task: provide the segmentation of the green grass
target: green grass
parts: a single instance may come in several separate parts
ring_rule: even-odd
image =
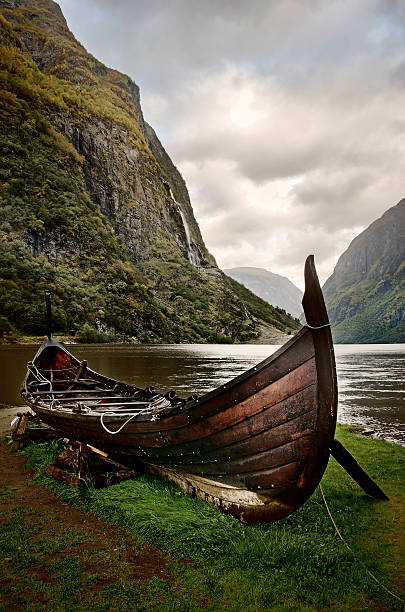
[[[68,529],[55,529],[50,519],[29,508],[16,507],[8,520],[1,516],[0,539],[2,601],[0,610],[26,610],[44,612],[49,610],[66,611],[81,611],[90,610],[100,612],[111,610],[200,610],[196,602],[200,599],[200,595],[187,588],[175,563],[173,563],[173,578],[154,576],[147,580],[134,576],[134,567],[120,558],[126,547],[112,549],[102,548],[83,553],[82,546],[91,542],[91,538]]]
[[[405,453],[402,447],[375,440],[357,438],[341,426],[338,437],[390,497],[388,502],[378,501],[366,496],[334,460],[330,460],[322,485],[336,523],[354,553],[349,552],[338,538],[328,517],[318,489],[306,504],[288,518],[270,525],[244,526],[231,517],[224,516],[207,503],[184,496],[176,487],[150,476],[145,476],[100,490],[88,489],[79,493],[44,475],[41,469],[58,451],[56,442],[26,447],[28,462],[37,469],[37,478],[55,491],[64,500],[81,504],[110,523],[125,527],[136,539],[150,542],[178,558],[191,557],[196,563],[184,567],[181,573],[182,584],[187,593],[202,592],[208,610],[256,611],[263,610],[297,610],[312,611],[332,608],[336,610],[402,610],[403,606],[383,591],[365,572],[362,563],[391,590],[398,592],[403,535],[404,481]]]

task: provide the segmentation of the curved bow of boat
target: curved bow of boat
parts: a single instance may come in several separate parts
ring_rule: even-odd
[[[329,437],[332,443],[336,424],[337,412],[337,378],[332,336],[326,307],[314,264],[314,255],[309,255],[305,264],[305,291],[302,302],[307,324],[306,326],[312,333],[314,345],[318,379],[318,397],[321,417],[320,428],[320,434]]]
[[[330,454],[329,449],[333,441],[335,432],[337,415],[337,378],[332,336],[326,307],[316,271],[314,261],[314,255],[309,255],[305,263],[305,291],[302,302],[307,324],[303,327],[312,337],[317,377],[317,394],[318,416],[316,427],[314,431],[314,443],[307,457],[305,466],[300,476],[300,484],[308,483],[308,491],[310,495],[319,483],[326,468]]]

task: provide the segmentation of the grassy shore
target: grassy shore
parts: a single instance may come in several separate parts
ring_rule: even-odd
[[[71,579],[63,601],[56,601],[54,609],[81,610],[92,605],[94,610],[224,610],[238,612],[278,611],[361,610],[403,610],[403,604],[386,593],[365,571],[363,564],[392,591],[400,595],[404,572],[401,563],[404,557],[405,448],[384,442],[357,437],[341,425],[336,435],[389,496],[389,502],[378,501],[366,496],[334,460],[330,460],[322,485],[333,516],[343,536],[354,552],[349,551],[339,539],[327,514],[319,488],[305,505],[289,517],[274,524],[246,527],[230,517],[224,516],[204,501],[187,498],[175,487],[151,476],[145,476],[100,490],[89,488],[79,493],[43,474],[43,468],[58,452],[57,443],[31,444],[24,451],[29,463],[36,471],[36,479],[50,488],[66,502],[82,507],[104,519],[108,524],[123,527],[138,542],[152,543],[173,557],[172,582],[153,580],[142,586],[142,598],[138,586],[124,575],[114,586],[100,587],[99,598],[91,602],[84,599],[72,606],[73,599],[82,582]],[[19,522],[14,520],[4,527],[5,541],[12,536]],[[23,565],[15,568],[15,581],[24,570]],[[115,600],[112,609],[106,603]],[[178,559],[190,560],[179,565]]]
[[[16,333],[16,334],[0,337],[0,345],[21,344],[41,344],[44,339],[44,335],[25,335]],[[65,343],[75,343],[75,336],[58,335],[53,337],[60,342]]]

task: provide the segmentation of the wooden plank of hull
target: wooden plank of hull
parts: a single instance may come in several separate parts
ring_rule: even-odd
[[[316,378],[316,371],[314,359],[306,362],[280,379],[258,392],[238,403],[234,403],[224,410],[196,423],[192,423],[183,428],[164,433],[165,444],[176,444],[192,441],[210,436],[214,433],[238,423],[250,416],[255,415],[267,408],[279,403],[312,384]]]
[[[177,461],[184,463],[191,461],[196,461],[200,458],[209,459],[213,454],[218,458],[226,457],[228,447],[237,443],[252,438],[268,429],[274,429],[286,423],[294,420],[316,408],[316,389],[313,385],[276,405],[265,409],[261,412],[238,423],[213,434],[207,438],[203,438],[190,443],[186,443],[153,450],[153,460],[159,463]]]
[[[286,439],[286,435],[272,438],[269,431],[264,433],[268,434],[258,441],[256,445],[252,442],[250,451],[257,453],[240,460],[233,460],[228,462],[197,465],[187,465],[183,467],[194,474],[210,474],[225,482],[236,482],[250,488],[269,488],[296,484],[300,465],[299,461],[311,447],[312,439],[305,430],[303,436],[292,441],[272,449],[266,449],[267,445],[272,445],[279,440]],[[314,418],[315,410],[308,417]],[[256,452],[264,447],[265,452]]]
[[[267,362],[266,366],[259,365],[253,370],[249,370],[249,376],[245,374],[211,392],[206,394],[198,400],[187,407],[186,412],[166,416],[155,422],[140,422],[136,424],[137,432],[168,432],[172,433],[177,429],[201,421],[206,421],[211,416],[222,412],[231,406],[238,404],[266,387],[271,388],[279,379],[284,377],[314,356],[312,334],[305,330],[294,337],[294,349],[287,350],[287,344],[283,348],[282,352],[278,351],[278,356],[271,356],[263,363]]]
[[[157,464],[182,468],[192,473],[209,474],[234,473],[240,471],[246,471],[248,462],[254,457],[264,466],[282,463],[281,459],[284,454],[288,460],[291,453],[301,459],[302,455],[297,455],[299,448],[303,454],[308,450],[307,446],[310,442],[304,444],[303,439],[307,440],[313,433],[316,414],[315,410],[300,417],[303,426],[301,431],[297,425],[295,432],[291,435],[291,430],[286,427],[289,423],[277,427],[273,436],[273,430],[268,430],[255,437],[233,444],[218,451],[209,453],[201,458],[196,458],[192,455],[175,457],[171,461],[162,459],[152,461]]]
[[[313,384],[316,379],[316,370],[314,361],[310,360],[271,385],[239,403],[233,404],[226,409],[207,418],[196,422],[191,418],[189,423],[182,427],[169,431],[163,427],[158,436],[154,433],[148,434],[140,432],[144,424],[135,422],[129,424],[120,437],[119,443],[125,448],[130,448],[134,445],[140,445],[149,456],[179,454],[187,451],[179,445],[194,445],[194,451],[198,450],[198,446],[203,448],[206,440],[214,434],[246,420],[248,417],[256,415]],[[154,448],[162,448],[161,454]],[[160,421],[163,426],[164,421]],[[284,410],[281,406],[280,411]],[[198,441],[202,442],[197,445]]]
[[[307,450],[311,441],[304,437],[299,445],[296,441],[289,444],[278,452],[264,454],[247,458],[245,462],[230,462],[228,472],[221,469],[217,472],[213,469],[204,471],[195,470],[194,466],[164,466],[176,469],[183,469],[191,474],[213,479],[237,486],[244,486],[251,489],[271,489],[275,487],[290,486],[297,486],[305,459],[303,451]]]
[[[137,422],[136,427],[137,433],[173,432],[174,430],[208,418],[241,401],[270,385],[276,384],[279,379],[284,377],[314,356],[314,347],[311,333],[304,329],[274,355],[273,355],[250,371],[250,376],[242,375],[229,383],[212,392],[208,393],[199,400],[188,406],[186,412],[170,414],[154,422],[149,420]],[[117,382],[111,379],[104,379],[110,384]],[[97,376],[92,371],[88,370],[92,375]],[[287,348],[291,343],[291,348]]]
[[[302,468],[302,461],[293,461],[285,465],[279,466],[273,468],[265,469],[256,472],[244,474],[240,474],[238,478],[243,485],[248,489],[252,490],[265,489],[269,489],[275,487],[286,487],[290,488],[295,487]]]
[[[201,439],[195,451],[184,452],[185,445],[165,447],[166,454],[152,457],[155,462],[169,465],[173,463],[189,465],[216,460],[227,460],[232,453],[232,458],[246,456],[256,451],[267,450],[285,443],[298,437],[304,433],[308,434],[314,431],[316,424],[317,412],[313,390],[312,386],[308,390],[308,403],[298,405],[302,412],[295,415],[285,415],[283,420],[273,420],[268,414],[272,409],[267,410],[262,414],[256,415],[230,428],[213,435],[208,439]],[[191,449],[192,445],[187,445],[187,449]]]

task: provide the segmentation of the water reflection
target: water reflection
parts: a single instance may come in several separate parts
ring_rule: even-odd
[[[160,390],[174,389],[181,396],[207,392],[255,365],[276,350],[278,346],[248,345],[73,345],[70,350],[80,359],[87,359],[90,367],[107,375],[134,385],[143,387],[151,385]],[[339,388],[339,422],[360,424],[387,439],[405,445],[405,345],[335,345]],[[16,345],[12,346],[0,346],[0,403],[23,404],[19,394],[20,385],[25,373],[27,361],[32,359],[36,349],[33,345]]]

